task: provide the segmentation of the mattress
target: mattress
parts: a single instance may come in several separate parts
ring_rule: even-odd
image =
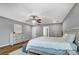
[[[49,55],[68,55],[68,52],[65,50],[58,50],[50,48],[38,47],[30,46],[32,47],[28,49],[27,52],[29,51],[30,52],[36,54]]]
[[[77,50],[77,46],[73,43],[69,43],[65,41],[62,37],[40,37],[33,39],[28,42],[26,49],[27,50],[32,47],[32,46],[37,47],[49,48],[59,50],[72,50],[76,51]]]

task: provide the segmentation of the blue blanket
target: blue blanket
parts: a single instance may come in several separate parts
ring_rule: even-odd
[[[61,55],[67,54],[67,52],[62,50],[58,50],[50,48],[46,48],[42,47],[31,46],[30,50],[31,48],[36,49],[37,49],[37,50],[45,52],[50,54]],[[25,52],[26,54],[27,50],[26,52],[27,44],[24,44],[23,47],[23,52]]]

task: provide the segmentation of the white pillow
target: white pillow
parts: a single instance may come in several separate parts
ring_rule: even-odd
[[[67,33],[63,35],[64,40],[68,35]]]
[[[63,38],[67,41],[65,42],[73,43],[73,42],[75,39],[75,34],[65,34],[67,35]]]

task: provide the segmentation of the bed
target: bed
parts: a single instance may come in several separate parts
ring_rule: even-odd
[[[38,37],[38,38],[31,39],[28,43],[26,47],[26,52],[30,53],[28,52],[37,53],[37,54],[64,55],[64,54],[68,54],[68,52],[67,51],[77,51],[77,47],[76,44],[73,43],[73,41],[75,40],[75,36],[74,37],[72,36],[68,38],[67,36],[65,39],[64,37]],[[70,42],[68,41],[70,39],[72,40]],[[68,35],[69,36],[69,35]],[[68,39],[68,40],[67,39]]]

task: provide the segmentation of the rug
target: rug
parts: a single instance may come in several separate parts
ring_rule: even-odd
[[[22,48],[20,48],[8,54],[11,55],[30,55],[30,54],[22,52]]]

